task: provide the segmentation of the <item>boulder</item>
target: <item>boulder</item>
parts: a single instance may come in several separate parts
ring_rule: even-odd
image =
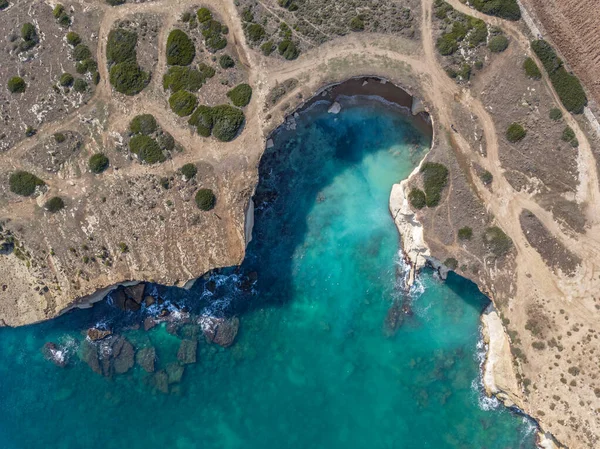
[[[231,318],[221,318],[209,316],[204,316],[200,318],[199,323],[201,325],[204,335],[209,342],[213,342],[223,347],[228,347],[233,344],[239,328],[239,318],[235,317]]]
[[[140,283],[133,286],[129,286],[124,288],[125,295],[131,300],[133,300],[136,304],[140,305],[144,299],[145,283]]]
[[[155,371],[156,352],[154,347],[150,346],[142,348],[137,351],[135,359],[137,364],[148,373],[151,373]]]
[[[66,352],[65,350],[61,350],[54,342],[48,342],[43,346],[42,351],[45,358],[51,361],[56,365],[60,367],[65,367],[68,362]]]
[[[80,349],[80,356],[81,360],[88,364],[92,370],[98,374],[102,375],[103,373],[100,363],[98,354],[98,350],[97,346],[93,343],[86,339],[82,343]]]
[[[157,322],[153,319],[155,318],[148,316],[150,317],[145,318],[143,324],[144,330],[147,331],[153,328],[157,325]]]
[[[112,301],[114,306],[123,311],[136,311],[140,310],[145,286],[144,284],[139,284],[132,287],[119,287],[111,292]]]
[[[113,345],[112,352],[113,366],[115,374],[123,374],[133,367],[134,363],[135,351],[131,343],[121,336]]]
[[[197,353],[197,348],[198,342],[195,340],[186,340],[181,341],[179,349],[177,355],[178,360],[184,364],[189,364],[196,363]]]
[[[184,371],[184,366],[180,364],[175,362],[176,363],[171,363],[166,367],[166,371],[168,378],[168,384],[178,383],[181,381]]]
[[[90,328],[87,332],[87,338],[92,341],[96,341],[101,340],[111,335],[112,331],[108,330],[104,330],[96,328]]]
[[[146,307],[149,307],[154,304],[156,300],[155,299],[153,296],[149,296],[149,295],[144,298],[144,302]]]

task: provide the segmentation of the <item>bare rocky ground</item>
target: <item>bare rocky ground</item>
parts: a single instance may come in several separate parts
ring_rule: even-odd
[[[160,0],[114,6],[89,1],[64,5],[75,10],[73,26],[89,43],[98,62],[101,79],[88,101],[77,110],[59,111],[37,124],[38,134],[28,139],[11,130],[0,163],[0,215],[2,219],[0,261],[0,319],[10,326],[51,318],[70,305],[112,285],[133,279],[180,285],[214,267],[235,265],[244,257],[246,209],[256,183],[256,167],[269,132],[284,122],[286,115],[324,85],[367,73],[387,78],[423,100],[434,121],[435,143],[426,160],[444,164],[450,172],[439,205],[416,213],[433,258],[450,263],[454,258],[457,272],[475,281],[493,300],[510,339],[513,359],[504,362],[518,381],[518,391],[506,392],[521,409],[538,420],[559,442],[571,448],[596,448],[600,440],[600,390],[598,341],[600,233],[600,196],[597,171],[598,144],[582,118],[573,118],[559,105],[546,77],[534,82],[522,73],[523,58],[531,55],[526,26],[478,14],[457,0],[448,2],[456,9],[502,29],[511,42],[506,52],[491,56],[468,84],[448,77],[435,45],[440,29],[433,16],[433,1],[407,2],[414,32],[379,30],[331,34],[324,42],[309,34],[293,36],[302,43],[300,56],[294,62],[264,54],[247,43],[240,9],[247,3],[207,1],[202,4],[185,0],[176,3]],[[242,133],[230,144],[199,136],[169,109],[161,78],[166,69],[165,47],[168,32],[181,25],[181,14],[207,5],[229,29],[227,51],[239,63],[238,72],[218,73],[198,94],[202,102],[216,104],[225,101],[223,78],[234,84],[246,79],[254,91]],[[116,94],[107,80],[106,37],[117,21],[148,22],[146,35],[138,42],[138,61],[153,74],[149,85],[135,97]],[[125,150],[130,119],[140,113],[150,113],[183,149],[161,164],[140,164]],[[5,89],[7,78],[25,63],[11,58],[0,70],[3,97],[9,98],[10,108],[3,113],[12,127],[37,100],[36,86],[14,98]],[[47,184],[34,197],[22,198],[8,191],[8,176],[18,168],[33,172]],[[55,26],[49,4],[34,0],[0,11],[2,25],[10,13],[9,33],[28,11],[41,10],[50,15],[42,27]],[[214,189],[218,198],[214,211],[201,212],[191,197],[200,186]],[[512,243],[497,255],[484,237],[494,226],[502,230]],[[87,158],[100,150],[110,157],[110,168],[98,176],[88,171]],[[516,120],[528,130],[525,138],[516,144],[505,140],[506,127]],[[41,207],[48,198],[58,194],[65,199],[65,209],[52,215]],[[580,146],[568,147],[559,139],[565,126],[573,128]],[[200,169],[193,181],[184,180],[178,169],[190,161]],[[271,2],[256,2],[255,8],[268,7],[283,18],[292,13]],[[40,53],[38,64],[47,68],[60,58],[53,52]],[[548,109],[561,107],[564,118],[559,122],[549,120]],[[197,41],[197,61],[215,63]],[[458,229],[471,227],[471,238],[458,238]],[[58,131],[67,137],[61,144],[51,141]],[[46,75],[45,84],[50,91],[55,75]],[[417,173],[408,184],[423,184]],[[321,27],[315,18],[304,26]]]

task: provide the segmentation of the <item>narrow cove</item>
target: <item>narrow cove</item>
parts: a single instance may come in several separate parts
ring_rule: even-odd
[[[418,285],[409,293],[401,289],[404,267],[399,254],[399,237],[387,207],[391,186],[407,177],[429,149],[430,139],[420,122],[400,108],[370,96],[340,96],[341,113],[328,114],[329,102],[315,101],[273,135],[273,146],[266,150],[260,164],[253,238],[242,266],[215,271],[200,279],[189,291],[152,285],[150,294],[166,302],[124,314],[106,300],[87,310],[75,310],[52,321],[24,327],[0,329],[0,446],[8,448],[238,448],[271,447],[388,448],[533,449],[533,426],[524,418],[484,398],[480,386],[479,315],[489,302],[470,281],[451,275],[444,283],[428,270],[421,274]],[[155,347],[157,358],[155,373],[147,373],[137,364],[126,373],[107,378],[93,372],[82,359],[86,330],[93,325],[111,329],[128,339],[138,351]],[[233,346],[226,349],[205,340],[200,324],[213,316],[240,316],[240,328]],[[147,331],[138,327],[143,318],[166,309],[187,319],[161,324]],[[174,373],[182,339],[197,342],[197,361]],[[40,348],[50,340],[66,353],[69,363],[63,369],[46,360]],[[390,306],[401,311],[400,319],[390,323]],[[156,378],[170,366],[166,388]],[[349,94],[360,93],[358,81]]]

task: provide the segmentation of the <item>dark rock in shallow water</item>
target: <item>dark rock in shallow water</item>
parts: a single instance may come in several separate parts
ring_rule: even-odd
[[[154,304],[156,300],[155,299],[153,296],[146,296],[144,300],[146,307],[148,307]]]
[[[166,368],[168,379],[168,384],[176,383],[180,382],[184,373],[185,366],[176,363],[170,363]]]
[[[168,375],[165,370],[160,370],[153,375],[151,382],[155,389],[163,393],[167,394],[169,391],[169,384],[168,379],[169,381]]]
[[[145,284],[141,283],[134,286],[126,287],[119,287],[110,294],[113,300],[113,303],[118,309],[126,311],[136,311],[140,310],[142,301],[144,297]]]
[[[185,339],[197,340],[198,337],[201,331],[200,327],[198,325],[190,324],[184,324],[180,329],[179,333],[180,333],[181,337]]]
[[[198,342],[195,340],[182,340],[178,352],[177,357],[179,361],[185,364],[189,364],[196,363],[197,352],[197,348]]]
[[[402,324],[404,319],[404,314],[402,310],[402,305],[398,301],[394,301],[390,308],[388,310],[384,323],[384,333],[388,338],[394,335]]]
[[[228,318],[220,318],[209,316],[204,316],[200,318],[199,323],[201,325],[204,335],[209,342],[213,342],[223,347],[227,347],[233,344],[239,328],[239,318],[235,317],[227,319]]]
[[[153,328],[157,325],[157,322],[151,317],[146,317],[143,323],[144,330],[147,331]]]
[[[216,282],[213,280],[209,280],[205,285],[206,290],[207,290],[212,293],[214,293],[216,290]]]
[[[60,367],[65,367],[68,363],[66,351],[59,348],[54,342],[48,342],[43,346],[42,351],[45,358],[51,361],[56,365]]]
[[[137,304],[140,305],[144,297],[145,286],[144,282],[136,285],[123,288],[127,297],[132,300]]]
[[[166,326],[166,330],[169,334],[177,336],[179,328],[179,324],[175,322],[169,322]]]
[[[150,346],[151,347],[146,347],[139,349],[135,357],[137,364],[147,372],[150,373],[154,372],[155,368],[156,353],[155,348]]]
[[[96,345],[86,339],[83,342],[80,349],[80,356],[81,360],[88,364],[92,370],[98,374],[102,375],[103,373],[100,363],[98,355],[98,349]]]
[[[108,330],[104,330],[96,328],[90,328],[87,332],[87,338],[92,341],[102,340],[112,334],[112,331]]]
[[[114,372],[117,374],[121,374],[125,373],[134,366],[134,362],[135,350],[129,341],[122,337],[121,337],[119,341],[113,345],[113,360]]]

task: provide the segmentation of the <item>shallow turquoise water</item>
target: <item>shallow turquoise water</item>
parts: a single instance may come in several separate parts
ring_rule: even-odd
[[[421,277],[421,286],[408,294],[398,287],[403,268],[398,256],[398,236],[387,207],[391,185],[408,176],[430,143],[402,115],[378,103],[365,101],[359,106],[346,105],[338,116],[327,114],[323,105],[299,117],[296,131],[281,131],[262,161],[254,237],[241,271],[259,273],[253,293],[245,293],[236,288],[239,271],[233,268],[212,274],[218,285],[216,294],[208,293],[206,283],[200,280],[191,292],[156,287],[173,303],[186,304],[195,310],[240,314],[242,323],[235,345],[227,350],[200,340],[197,364],[187,366],[181,383],[171,387],[171,395],[155,392],[140,367],[109,380],[96,374],[76,356],[76,342],[82,341],[82,330],[102,319],[116,328],[133,320],[104,303],[86,311],[78,311],[46,323],[15,329],[0,329],[0,448],[260,448],[423,448],[500,449],[533,447],[532,426],[523,418],[482,398],[479,385],[478,316],[488,302],[472,284],[453,275],[444,283],[427,271]],[[149,331],[123,332],[135,344],[156,346],[161,367],[175,359],[180,340],[160,326]],[[73,344],[70,364],[62,369],[45,360],[40,349],[46,341]],[[394,333],[384,324],[391,304],[411,303],[413,314],[403,314],[403,325]]]

